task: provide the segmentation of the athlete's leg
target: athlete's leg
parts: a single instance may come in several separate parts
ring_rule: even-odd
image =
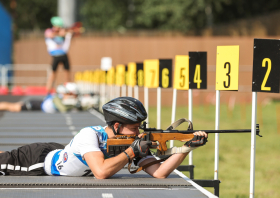
[[[47,91],[47,93],[50,93],[52,88],[54,84],[54,82],[56,78],[56,71],[52,71],[48,79],[46,87]]]
[[[65,70],[65,77],[66,81],[64,82],[71,82],[70,75],[70,71],[69,70]]]
[[[21,110],[22,102],[11,103],[9,102],[0,102],[0,110],[5,111],[16,112],[20,112]]]
[[[27,175],[31,176],[32,175],[46,175],[45,171],[44,170],[44,164],[45,158],[49,152],[50,152],[57,149],[63,149],[64,147],[63,145],[56,143],[32,143],[34,144],[25,145],[9,152],[9,151],[4,152],[0,154],[0,175],[15,175],[13,176]]]
[[[59,57],[53,57],[52,67],[52,71],[47,81],[46,87],[47,93],[50,93],[52,88],[54,84],[54,82],[56,78],[56,72],[59,62],[60,62]]]
[[[67,54],[66,55],[62,57],[61,61],[63,62],[66,80],[65,82],[71,82],[70,73],[70,67],[69,60]]]

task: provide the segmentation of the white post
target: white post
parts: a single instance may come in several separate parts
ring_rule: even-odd
[[[126,85],[122,85],[122,91],[121,96],[125,97],[126,95]]]
[[[173,90],[173,94],[172,107],[171,123],[171,124],[175,122],[176,116],[176,109],[177,93],[177,89],[174,88]],[[170,147],[171,149],[174,145],[174,140],[171,140],[170,143]]]
[[[188,114],[189,112],[188,116],[188,118],[191,122],[193,120],[192,116],[193,108],[193,103],[192,98],[193,100],[192,93],[192,89],[189,89],[188,92],[189,99],[188,102],[189,102],[188,107],[189,108],[188,111],[189,109]],[[189,154],[189,165],[193,165],[193,153],[192,150]]]
[[[139,101],[139,88],[136,84],[136,86],[134,86],[134,98],[138,99]]]
[[[116,91],[115,89],[116,93],[116,97],[120,97],[120,92],[121,88],[118,84],[116,87]]]
[[[102,104],[103,102],[102,107],[106,102],[106,84],[102,84],[101,87],[102,85],[102,90],[103,94],[101,95],[103,95],[103,99]]]
[[[161,87],[158,87],[157,90],[157,129],[161,129]]]
[[[219,162],[219,133],[215,133],[215,156],[214,179],[217,180],[218,180],[218,176]],[[219,125],[220,109],[220,91],[218,90],[216,90],[216,108],[215,125],[215,129],[217,130],[219,129]]]
[[[128,86],[128,97],[132,97],[132,86]]]
[[[256,129],[257,105],[257,92],[253,92],[252,95],[252,108],[251,133],[251,150],[250,167],[250,198],[254,198],[255,180],[255,164],[256,146]]]
[[[114,85],[110,85],[110,99],[111,101],[114,97]]]
[[[144,87],[144,102],[145,108],[147,112],[147,114],[149,114],[149,98],[148,93],[149,95],[148,88],[149,87]],[[149,117],[148,115],[146,121],[147,123],[147,128],[149,125]]]

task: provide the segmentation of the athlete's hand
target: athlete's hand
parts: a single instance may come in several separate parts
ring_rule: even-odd
[[[134,158],[139,157],[137,156],[142,157],[146,157],[147,154],[149,150],[149,148],[152,144],[152,142],[150,141],[143,141],[140,139],[136,138],[134,142],[131,144],[130,149],[131,147],[134,154]]]
[[[207,133],[206,133],[202,131],[198,131],[200,132],[196,132],[192,135],[194,135],[193,139],[192,139],[184,144],[185,146],[190,147],[197,147],[205,145],[207,141],[207,137],[208,137]]]

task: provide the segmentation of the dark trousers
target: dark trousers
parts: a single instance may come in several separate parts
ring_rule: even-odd
[[[57,149],[64,149],[64,146],[60,144],[56,143],[35,143],[27,145],[26,145],[13,150],[9,152],[0,153],[0,174],[4,175],[19,176],[24,175],[29,176],[33,176],[46,175],[44,171],[44,162],[45,158],[49,152],[50,152]]]

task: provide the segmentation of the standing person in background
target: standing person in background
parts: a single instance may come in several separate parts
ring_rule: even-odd
[[[70,82],[70,67],[69,60],[67,54],[68,51],[70,46],[71,40],[73,33],[71,30],[67,30],[63,28],[63,20],[59,17],[56,16],[51,18],[52,28],[48,28],[45,32],[45,40],[49,54],[53,57],[52,66],[52,72],[48,79],[46,87],[48,94],[50,93],[56,78],[56,71],[59,63],[62,62],[64,66],[65,75],[66,77],[66,81],[64,82]]]

